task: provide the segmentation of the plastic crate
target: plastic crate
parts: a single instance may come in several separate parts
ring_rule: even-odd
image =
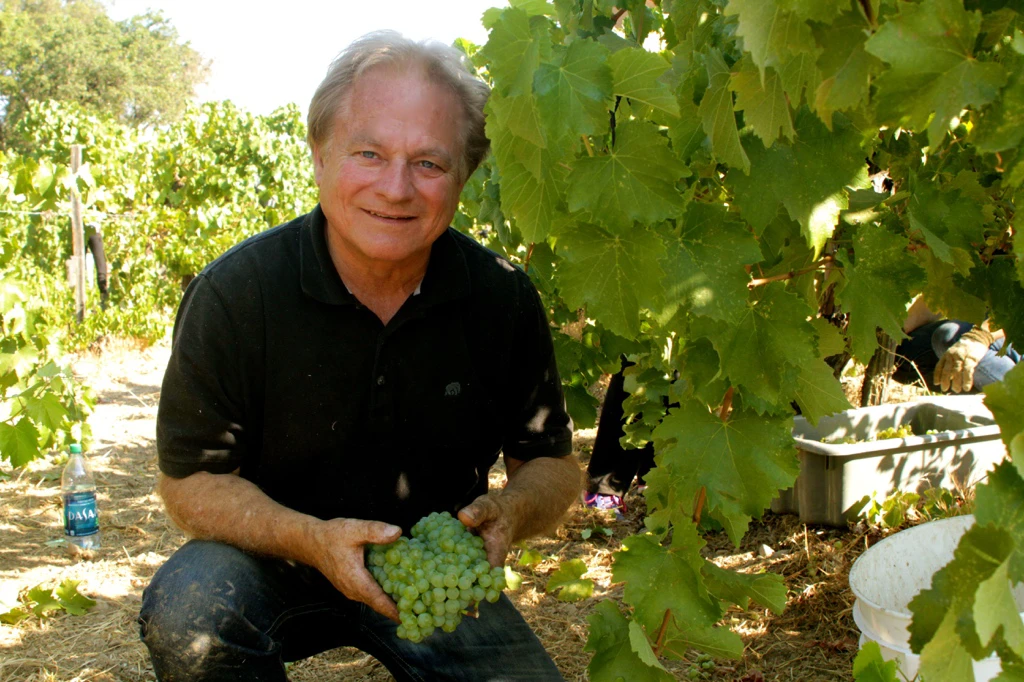
[[[853,518],[866,497],[885,498],[897,492],[917,492],[936,487],[972,486],[1006,455],[999,428],[979,395],[926,397],[913,402],[854,409],[822,418],[814,427],[802,417],[796,417],[793,432],[800,461],[800,473],[793,488],[782,491],[770,508],[775,513],[797,513],[803,522],[840,526]],[[863,441],[884,429],[910,423],[915,433],[922,434],[934,429],[939,433],[848,444],[828,442],[852,437]]]

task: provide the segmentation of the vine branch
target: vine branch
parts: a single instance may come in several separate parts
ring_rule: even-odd
[[[825,256],[813,264],[804,268],[766,277],[752,279],[747,285],[748,289],[752,289],[772,282],[788,280],[819,269],[823,266],[834,262],[834,256]]]
[[[530,261],[534,250],[535,243],[530,243],[528,248],[526,257],[524,261],[524,272],[528,273]]]

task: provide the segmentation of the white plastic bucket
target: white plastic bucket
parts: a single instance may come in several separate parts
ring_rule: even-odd
[[[882,540],[863,553],[854,564],[849,575],[850,587],[856,598],[853,608],[853,617],[862,634],[860,640],[861,648],[868,641],[878,642],[885,660],[899,660],[901,673],[911,680],[917,673],[920,659],[909,648],[909,627],[912,617],[908,604],[919,592],[930,587],[933,574],[950,562],[961,537],[974,523],[974,516],[960,516],[926,523],[897,533]],[[987,682],[1001,674],[1000,660],[994,656],[974,663],[975,682]],[[1024,585],[1018,585],[1013,594],[1020,610],[1024,610]]]

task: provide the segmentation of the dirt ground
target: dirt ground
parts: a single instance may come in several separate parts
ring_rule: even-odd
[[[165,518],[154,490],[156,475],[154,428],[161,376],[170,350],[166,342],[144,350],[116,346],[78,357],[75,372],[95,390],[99,401],[91,421],[95,439],[90,460],[97,479],[103,546],[93,561],[70,557],[63,548],[59,488],[60,461],[38,460],[10,480],[0,480],[0,603],[10,603],[34,585],[53,585],[67,578],[81,581],[80,591],[99,602],[85,616],[61,614],[44,620],[31,617],[14,626],[0,625],[0,681],[147,681],[155,679],[137,632],[136,619],[143,590],[159,566],[185,541],[183,535]],[[697,679],[754,682],[765,680],[849,680],[858,634],[851,616],[852,597],[846,582],[852,560],[880,535],[861,526],[844,529],[807,528],[793,516],[770,516],[755,525],[737,550],[721,533],[708,533],[706,554],[720,565],[751,572],[769,570],[784,575],[790,594],[786,612],[779,617],[761,609],[729,612],[725,621],[746,641],[745,655],[741,661],[717,661],[715,670],[699,672]],[[511,595],[569,681],[587,681],[587,617],[599,599],[621,597],[621,587],[611,583],[611,556],[624,538],[642,528],[643,498],[633,492],[626,498],[631,508],[623,520],[575,505],[557,536],[529,542],[546,560],[529,568],[513,565],[524,577],[523,587]],[[291,665],[288,674],[294,681],[350,680],[358,682],[384,682],[394,679],[377,661],[355,650],[340,649]],[[563,560],[583,558],[596,585],[594,598],[578,603],[561,603],[543,591],[548,577]],[[694,679],[693,660],[668,662],[667,667],[677,679]],[[595,432],[580,431],[576,449],[586,463]]]

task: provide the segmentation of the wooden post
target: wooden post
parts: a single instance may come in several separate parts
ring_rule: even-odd
[[[85,302],[86,298],[85,281],[85,244],[81,202],[76,183],[71,189],[72,209],[72,233],[73,261],[75,265],[75,289],[76,311],[78,321],[83,322],[85,315]],[[81,145],[75,143],[71,148],[71,172],[77,181],[77,174],[81,164]]]

